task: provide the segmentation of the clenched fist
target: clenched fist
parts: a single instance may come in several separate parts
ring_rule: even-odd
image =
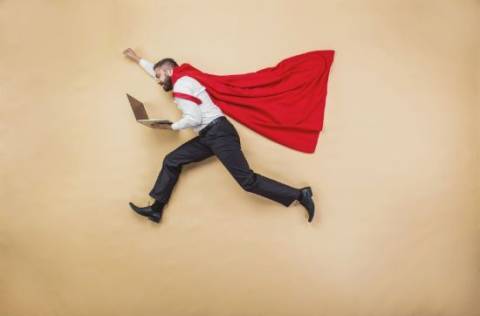
[[[128,48],[123,51],[123,54],[130,59],[138,63],[140,61],[141,57],[137,55],[133,49],[129,48]]]

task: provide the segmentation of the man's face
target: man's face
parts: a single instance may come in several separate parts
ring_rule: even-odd
[[[160,84],[165,91],[171,91],[173,88],[173,84],[171,78],[173,71],[168,65],[163,65],[155,68],[155,74],[158,84]]]

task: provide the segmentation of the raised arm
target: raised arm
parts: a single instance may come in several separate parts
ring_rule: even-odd
[[[154,69],[154,64],[142,58],[139,60],[139,64],[151,77],[156,78],[156,75]]]
[[[147,74],[154,78],[156,78],[154,68],[154,64],[136,54],[134,50],[130,48],[128,48],[122,52],[125,56],[139,64],[145,71]]]

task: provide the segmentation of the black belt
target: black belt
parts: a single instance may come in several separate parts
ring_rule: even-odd
[[[216,118],[210,122],[202,129],[199,132],[200,135],[204,135],[208,130],[216,124],[222,121],[222,120],[226,120],[226,118],[225,116],[221,116]]]

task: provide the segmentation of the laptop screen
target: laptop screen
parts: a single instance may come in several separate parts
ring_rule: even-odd
[[[128,94],[127,95],[127,96],[133,111],[136,119],[139,120],[149,119],[147,114],[143,103],[133,97]]]

